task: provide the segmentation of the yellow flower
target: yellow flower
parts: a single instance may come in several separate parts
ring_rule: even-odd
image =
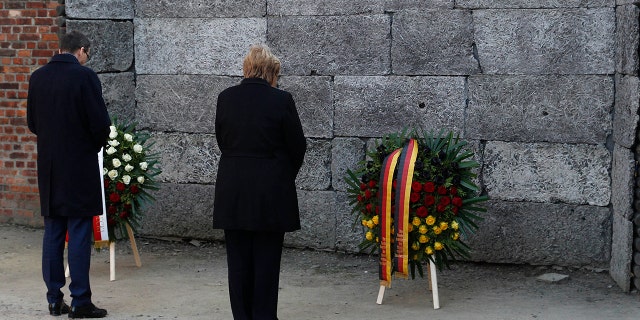
[[[420,225],[419,229],[419,233],[422,234],[426,234],[428,231],[428,227],[425,225]]]
[[[418,261],[418,255],[414,255],[413,258],[414,261]]]
[[[429,255],[432,255],[434,252],[433,248],[429,246],[430,247],[425,248],[425,253]]]
[[[426,219],[426,220],[427,225],[431,225],[430,226],[434,224],[436,220],[434,216],[429,215]]]
[[[430,240],[429,237],[428,237],[425,235],[420,235],[419,240],[420,243],[426,243]]]
[[[371,241],[373,238],[373,233],[369,231],[370,232],[367,232],[365,236],[367,240]]]
[[[441,222],[440,223],[440,229],[444,231],[445,230],[447,230],[448,226],[449,226],[447,222],[443,221]]]
[[[370,229],[372,229],[374,226],[374,222],[372,220],[368,220],[366,223],[366,226]]]
[[[442,231],[438,226],[434,226],[433,228],[433,232],[437,235],[441,233]]]
[[[375,242],[377,243],[381,242],[380,241],[379,237],[376,237]]]
[[[439,242],[435,242],[434,246],[435,250],[441,250],[445,247],[444,246],[443,244]]]
[[[379,223],[379,217],[380,216],[376,215],[372,218],[373,223],[376,225],[380,224]]]
[[[364,219],[361,221],[362,225],[366,227],[367,225],[367,221],[368,220]]]
[[[419,250],[420,246],[421,245],[417,242],[415,242],[412,244],[412,248],[415,252],[415,250]]]
[[[414,217],[412,221],[412,224],[415,226],[419,226],[421,223],[421,219],[418,217]]]
[[[451,226],[454,230],[458,230],[459,226],[459,224],[455,221],[454,220],[451,224]]]
[[[456,232],[452,234],[452,238],[453,240],[457,240],[459,239],[459,235],[461,235],[457,232]]]

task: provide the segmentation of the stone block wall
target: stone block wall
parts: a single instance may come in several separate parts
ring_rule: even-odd
[[[162,153],[162,186],[155,204],[147,211],[142,234],[220,239],[222,233],[210,230],[217,163],[220,154],[214,135],[215,102],[218,92],[241,81],[241,61],[250,44],[265,41],[283,61],[280,86],[295,97],[309,147],[298,181],[303,230],[286,235],[287,245],[354,252],[363,234],[352,226],[353,220],[346,196],[345,172],[361,160],[373,139],[409,126],[428,130],[451,129],[469,141],[480,164],[477,182],[491,199],[479,231],[468,239],[474,261],[598,267],[609,268],[623,289],[631,289],[634,231],[634,176],[638,111],[638,8],[629,0],[391,0],[249,0],[227,1],[181,0],[66,0],[66,27],[88,33],[95,44],[91,67],[99,72],[111,113],[137,121],[140,127],[152,132],[158,153]]]

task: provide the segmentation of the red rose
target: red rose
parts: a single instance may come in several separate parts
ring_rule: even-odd
[[[370,199],[372,195],[371,191],[367,189],[365,192],[365,199]]]
[[[442,195],[446,195],[447,194],[447,190],[445,186],[439,186],[437,189],[438,194]]]
[[[124,191],[126,188],[125,184],[121,182],[117,182],[116,185],[116,190],[120,191]]]
[[[366,184],[362,183],[360,185],[360,189],[364,191],[367,187]]]
[[[139,187],[137,185],[133,185],[130,187],[130,191],[134,194],[140,193],[139,192]]]
[[[420,198],[420,194],[416,192],[412,192],[410,195],[410,202],[413,203],[417,202]]]
[[[417,216],[423,218],[427,217],[428,215],[428,210],[425,206],[421,206],[417,209],[416,214]]]
[[[115,203],[119,202],[120,200],[120,196],[119,194],[114,192],[109,195],[109,198],[110,202]]]
[[[438,204],[436,209],[438,213],[439,212],[443,212],[445,211],[447,206],[446,205]]]
[[[424,204],[427,206],[431,206],[431,205],[435,204],[435,197],[434,197],[431,195],[426,195],[424,200]]]
[[[454,197],[452,201],[453,205],[457,207],[461,207],[463,203],[463,202],[462,198],[458,197]]]
[[[368,184],[370,188],[372,188],[376,187],[377,182],[374,180],[370,180]]]
[[[457,193],[457,188],[454,186],[453,185],[450,189],[450,194],[452,195],[456,195]]]
[[[373,211],[373,205],[370,203],[366,205],[366,211],[369,212],[369,213]]]
[[[445,205],[445,206],[450,204],[451,203],[451,199],[448,197],[443,197],[441,198],[440,199],[440,204]]]
[[[414,181],[412,184],[411,188],[413,192],[420,192],[422,189],[422,184],[420,182]]]
[[[434,192],[435,190],[435,184],[432,182],[426,182],[423,187],[424,191],[430,193]]]
[[[119,217],[122,219],[126,219],[129,215],[130,214],[126,211],[124,211],[120,213]]]
[[[361,202],[365,199],[364,198],[363,196],[359,194],[357,197],[357,201],[360,202]]]
[[[453,214],[456,215],[458,214],[458,209],[459,211],[458,207],[453,207],[452,210]]]
[[[114,206],[109,206],[108,211],[107,209],[108,213],[108,214],[112,214],[112,215],[116,213],[117,212],[117,208]]]

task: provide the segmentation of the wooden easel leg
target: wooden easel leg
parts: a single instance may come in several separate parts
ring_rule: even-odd
[[[135,239],[132,228],[131,228],[129,224],[128,223],[124,226],[126,226],[127,232],[130,240],[131,246],[135,261],[137,267],[141,267],[141,262],[140,258]]]
[[[116,280],[115,275],[115,240],[114,242],[110,242],[109,246],[110,256],[110,281],[114,281]]]
[[[376,303],[379,305],[383,304],[382,303],[383,298],[385,289],[385,286],[383,285],[381,285],[379,291]]]
[[[429,263],[430,267],[430,285],[432,292],[434,309],[440,309],[438,290],[437,282],[436,267],[434,263]]]

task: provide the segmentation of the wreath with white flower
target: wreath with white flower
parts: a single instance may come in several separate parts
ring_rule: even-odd
[[[155,199],[149,192],[158,188],[155,178],[161,171],[158,166],[158,155],[148,152],[152,145],[148,144],[149,134],[145,132],[135,132],[135,124],[124,125],[113,118],[113,124],[110,128],[109,138],[104,148],[103,165],[105,200],[107,212],[107,222],[110,241],[129,237],[126,230],[127,223],[135,231],[139,226],[144,207]]]

